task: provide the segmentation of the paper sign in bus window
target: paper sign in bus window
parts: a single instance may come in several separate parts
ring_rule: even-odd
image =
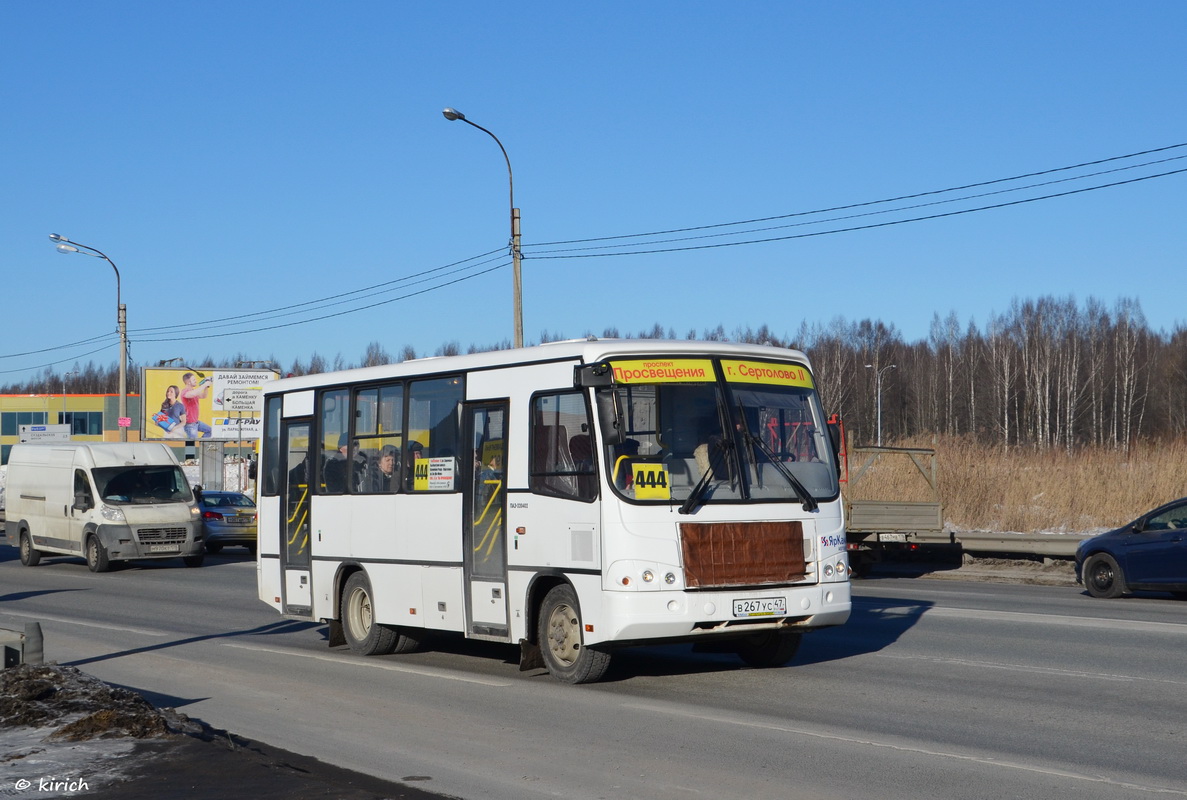
[[[413,487],[415,491],[454,491],[455,458],[449,457],[437,457],[433,458],[415,460],[413,470]]]

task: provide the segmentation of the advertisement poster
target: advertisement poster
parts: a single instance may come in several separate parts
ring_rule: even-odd
[[[259,370],[174,367],[143,368],[141,385],[145,417],[142,421],[142,440],[177,440],[194,441],[205,439],[232,441],[258,440],[262,434],[262,389],[264,384],[279,377],[275,371]]]

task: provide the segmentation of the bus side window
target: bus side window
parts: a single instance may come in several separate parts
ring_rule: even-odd
[[[532,416],[530,462],[529,466],[530,486],[533,492],[589,501],[597,497],[597,486],[592,440],[590,435],[591,423],[584,395],[576,392],[537,395],[532,402]]]

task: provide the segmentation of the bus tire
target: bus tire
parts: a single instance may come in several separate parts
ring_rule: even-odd
[[[362,655],[382,655],[392,653],[399,643],[399,634],[393,629],[375,622],[375,615],[373,595],[369,580],[364,572],[360,571],[352,574],[347,580],[342,592],[340,609],[343,633],[351,650]]]
[[[605,674],[610,662],[610,654],[605,651],[583,646],[583,627],[576,595],[571,586],[563,584],[553,587],[545,596],[538,619],[538,632],[541,653],[547,669],[554,678],[564,683],[577,684],[597,681]]]
[[[1126,584],[1122,570],[1113,557],[1105,553],[1097,553],[1087,559],[1084,564],[1083,571],[1083,583],[1088,593],[1093,597],[1109,599],[1120,597],[1126,590]]]
[[[96,573],[108,572],[110,568],[110,562],[106,550],[96,534],[90,534],[86,540],[85,553],[87,565],[89,570]]]
[[[19,552],[20,550],[20,562],[25,566],[36,566],[40,563],[41,553],[33,547],[31,536],[28,531],[22,531],[20,539]]]
[[[736,644],[735,651],[742,661],[751,667],[760,668],[777,667],[785,665],[794,657],[799,648],[802,636],[800,632],[778,631],[769,631],[746,636]]]

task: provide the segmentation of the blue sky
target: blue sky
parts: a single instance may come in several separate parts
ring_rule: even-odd
[[[506,166],[494,140],[462,122],[446,122],[440,110],[451,105],[497,135],[514,167],[516,204],[522,209],[524,328],[527,342],[657,324],[683,334],[763,325],[790,337],[806,322],[872,319],[895,325],[909,341],[926,338],[935,314],[983,326],[1016,298],[1138,299],[1151,328],[1187,326],[1187,172],[1007,207],[854,231],[822,232],[973,209],[1187,169],[1187,146],[1034,178],[912,200],[748,225],[594,243],[638,251],[822,233],[766,243],[595,258],[547,258],[545,243],[705,227],[928,193],[1187,143],[1187,2],[0,2],[0,273],[6,283],[0,383],[117,358],[114,275],[105,262],[58,253],[47,235],[54,232],[95,247],[115,260],[122,277],[133,359],[141,365],[242,355],[286,366],[314,354],[357,362],[376,340],[393,355],[409,345],[424,355],[453,340],[464,349],[511,339],[511,271]],[[733,236],[636,246],[651,241],[745,231]]]

